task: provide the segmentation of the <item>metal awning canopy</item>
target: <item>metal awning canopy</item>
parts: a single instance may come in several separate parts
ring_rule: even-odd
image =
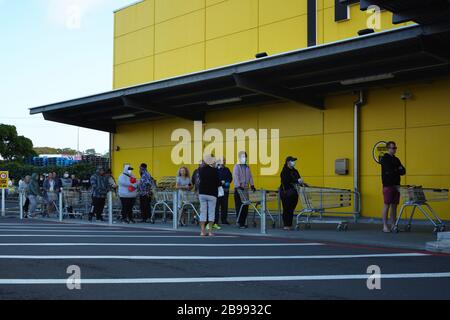
[[[117,124],[128,121],[166,117],[177,117],[190,120],[205,120],[205,113],[210,110],[238,107],[247,105],[288,101],[318,109],[325,109],[324,97],[330,94],[391,85],[413,81],[450,76],[450,26],[448,25],[412,26],[368,35],[255,60],[238,64],[99,94],[31,109],[31,114],[42,114],[46,120],[109,132],[115,132]]]

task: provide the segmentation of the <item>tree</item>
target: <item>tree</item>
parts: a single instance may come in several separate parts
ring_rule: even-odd
[[[0,124],[0,155],[3,159],[8,160],[14,160],[23,161],[26,157],[36,156],[36,152],[33,150],[33,144],[31,140],[23,136],[18,136],[16,127],[11,125]]]
[[[90,155],[95,155],[97,154],[95,149],[89,149],[85,151],[85,154]]]
[[[77,153],[77,151],[70,148],[63,148],[63,149],[47,147],[37,147],[33,150],[39,155],[47,155],[51,154],[51,155],[55,154],[60,155],[76,155]]]

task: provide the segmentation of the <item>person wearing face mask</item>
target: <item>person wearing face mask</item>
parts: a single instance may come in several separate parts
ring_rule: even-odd
[[[119,186],[118,191],[119,195],[122,205],[122,216],[123,222],[128,223],[135,223],[133,216],[133,208],[136,200],[137,194],[137,188],[138,186],[136,177],[133,176],[133,168],[129,165],[125,165],[123,172],[120,176],[118,182]]]
[[[216,159],[211,155],[205,156],[205,166],[199,169],[199,174],[200,178],[199,187],[200,214],[201,236],[206,236],[206,224],[209,222],[208,226],[209,236],[214,236],[212,230],[215,217],[216,206],[218,195],[218,190],[221,184],[216,166]]]
[[[62,188],[71,188],[72,186],[72,182],[73,182],[68,172],[65,172],[62,179],[61,177],[61,180]]]
[[[213,228],[220,229],[219,222],[219,217],[221,218],[221,222],[225,225],[229,225],[228,218],[228,207],[230,186],[233,180],[232,174],[229,168],[226,167],[226,159],[224,158],[219,160],[217,167],[218,172],[220,181],[224,191],[224,195],[218,198],[216,208],[216,214],[215,223]]]
[[[156,188],[156,184],[154,180],[148,171],[148,166],[143,162],[140,166],[140,174],[141,178],[138,184],[138,191],[140,199],[140,208],[142,219],[142,223],[146,223],[150,216],[150,210],[152,195],[152,189]]]
[[[288,231],[292,229],[293,224],[294,212],[297,206],[299,198],[295,187],[296,183],[301,185],[306,186],[304,182],[296,168],[295,169],[297,158],[290,156],[286,160],[281,175],[280,197],[281,197],[283,208],[283,214],[284,230]]]
[[[239,163],[234,166],[233,175],[235,187],[235,207],[238,215],[238,213],[242,205],[242,202],[238,192],[238,189],[244,190],[250,187],[254,192],[256,191],[252,174],[250,168],[247,164],[248,157],[246,152],[243,151],[239,153]],[[237,222],[240,228],[244,229],[249,227],[246,223],[248,214],[248,206],[243,206],[239,219]]]

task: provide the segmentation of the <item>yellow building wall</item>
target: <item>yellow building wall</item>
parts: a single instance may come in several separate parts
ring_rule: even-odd
[[[266,52],[271,55],[307,47],[307,0],[145,0],[115,13],[114,52],[114,89],[121,88],[203,70],[255,59],[255,53]],[[317,43],[322,44],[356,36],[359,30],[367,28],[368,13],[359,11],[359,4],[350,6],[350,20],[335,22],[334,0],[317,0]],[[392,14],[388,12],[381,12],[381,31],[406,25],[392,26]]]
[[[290,0],[147,0],[117,12],[115,18],[114,88],[119,88],[252,59],[257,52],[265,51],[271,54],[307,47],[307,12],[306,1]],[[380,168],[372,159],[372,145],[381,140],[396,140],[399,147],[399,156],[409,172],[401,183],[444,188],[450,187],[450,150],[445,147],[450,139],[450,110],[446,96],[450,80],[421,84],[369,91],[367,104],[361,110],[361,184],[363,217],[380,217],[382,204]],[[214,128],[223,130],[230,128],[280,129],[280,163],[288,154],[299,157],[298,168],[303,177],[312,185],[345,188],[353,188],[353,161],[350,161],[350,175],[337,177],[334,172],[334,161],[339,158],[353,159],[353,103],[356,99],[351,94],[327,97],[325,111],[314,110],[305,106],[283,103],[207,113],[205,129]],[[129,163],[136,167],[142,162],[148,163],[155,178],[175,175],[179,167],[172,163],[170,156],[175,143],[170,141],[172,131],[179,128],[193,129],[193,123],[179,119],[120,124],[114,137],[114,149],[119,146],[121,150],[113,153],[113,167],[116,177],[125,165]],[[351,6],[351,20],[335,23],[334,18],[334,0],[318,0],[318,43],[325,43],[355,36],[358,30],[365,28],[367,13],[359,11],[358,5]],[[275,189],[280,185],[279,175],[263,176],[258,175],[260,167],[255,165],[251,167],[255,175],[255,182],[258,188]],[[443,218],[450,219],[450,203],[433,204]],[[392,28],[390,12],[382,12],[383,29]],[[413,98],[405,102],[399,98],[405,90],[413,92]],[[195,164],[188,167],[193,172]]]

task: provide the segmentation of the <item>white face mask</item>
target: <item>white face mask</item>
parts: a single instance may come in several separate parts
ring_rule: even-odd
[[[246,164],[247,162],[247,158],[246,157],[242,157],[240,158],[241,164]]]
[[[131,175],[132,175],[133,171],[132,170],[128,170],[128,174]]]
[[[296,166],[296,162],[295,161],[291,161],[290,164],[291,167],[295,167]]]
[[[66,174],[65,173],[64,178],[69,178],[69,176],[70,175]]]

